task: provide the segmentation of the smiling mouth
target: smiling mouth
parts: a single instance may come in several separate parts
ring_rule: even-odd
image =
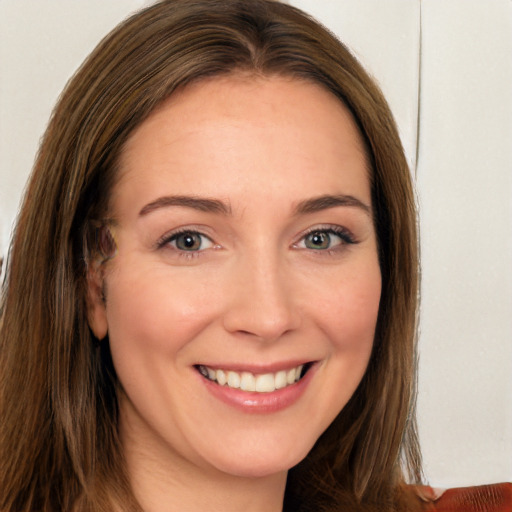
[[[294,384],[302,379],[313,363],[307,363],[285,370],[281,370],[273,373],[255,374],[247,371],[241,372],[237,372],[232,370],[216,369],[203,365],[197,365],[196,367],[200,374],[207,379],[219,385],[248,392],[269,393],[285,388]]]

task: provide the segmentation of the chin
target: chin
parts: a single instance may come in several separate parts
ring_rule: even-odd
[[[293,467],[300,463],[309,454],[309,449],[305,449],[298,452],[297,447],[289,450],[285,453],[274,450],[256,453],[247,453],[237,456],[235,460],[223,457],[222,460],[217,460],[213,465],[218,469],[224,473],[243,478],[263,478],[278,474],[286,473]]]

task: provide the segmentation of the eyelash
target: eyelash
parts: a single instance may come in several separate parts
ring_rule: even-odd
[[[311,251],[318,253],[326,253],[330,254],[336,251],[340,250],[340,246],[355,244],[359,243],[358,242],[350,231],[341,226],[335,225],[320,225],[309,229],[301,235],[299,242],[292,244],[296,247],[302,242],[306,240],[308,236],[317,233],[322,234],[333,235],[341,239],[341,243],[325,249],[308,249]]]
[[[350,231],[341,226],[333,225],[319,225],[311,228],[301,235],[299,241],[291,245],[295,248],[308,250],[315,253],[325,253],[330,254],[340,250],[339,247],[341,246],[358,243]],[[212,248],[218,248],[219,246],[215,244],[211,238],[198,230],[191,228],[182,228],[165,235],[158,240],[155,248],[160,249],[171,246],[178,256],[188,259],[197,258],[206,250],[210,248],[194,250],[186,250],[180,249],[171,245],[172,242],[176,241],[178,237],[185,234],[205,238],[212,244]],[[299,243],[305,241],[307,237],[315,233],[333,235],[340,238],[342,242],[332,247],[321,249],[315,249],[298,247]]]
[[[213,247],[217,247],[211,238],[197,230],[192,228],[182,228],[184,229],[179,229],[165,235],[158,240],[156,246],[157,249],[161,249],[170,246],[177,254],[180,257],[188,259],[192,259],[200,256],[200,254],[206,249],[192,250],[189,251],[180,249],[171,245],[179,236],[186,234],[187,235],[198,236],[208,239],[213,246]]]

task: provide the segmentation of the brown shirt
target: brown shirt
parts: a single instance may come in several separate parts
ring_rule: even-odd
[[[439,499],[426,505],[425,512],[512,512],[512,483],[502,483],[498,484],[450,489],[445,491]]]

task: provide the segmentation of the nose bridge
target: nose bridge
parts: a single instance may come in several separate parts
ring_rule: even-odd
[[[285,258],[277,252],[263,249],[249,251],[238,258],[232,286],[232,297],[225,318],[225,328],[231,332],[241,332],[253,335],[263,340],[275,340],[285,333],[296,329],[300,323],[300,316],[297,311],[292,291],[292,286]]]

